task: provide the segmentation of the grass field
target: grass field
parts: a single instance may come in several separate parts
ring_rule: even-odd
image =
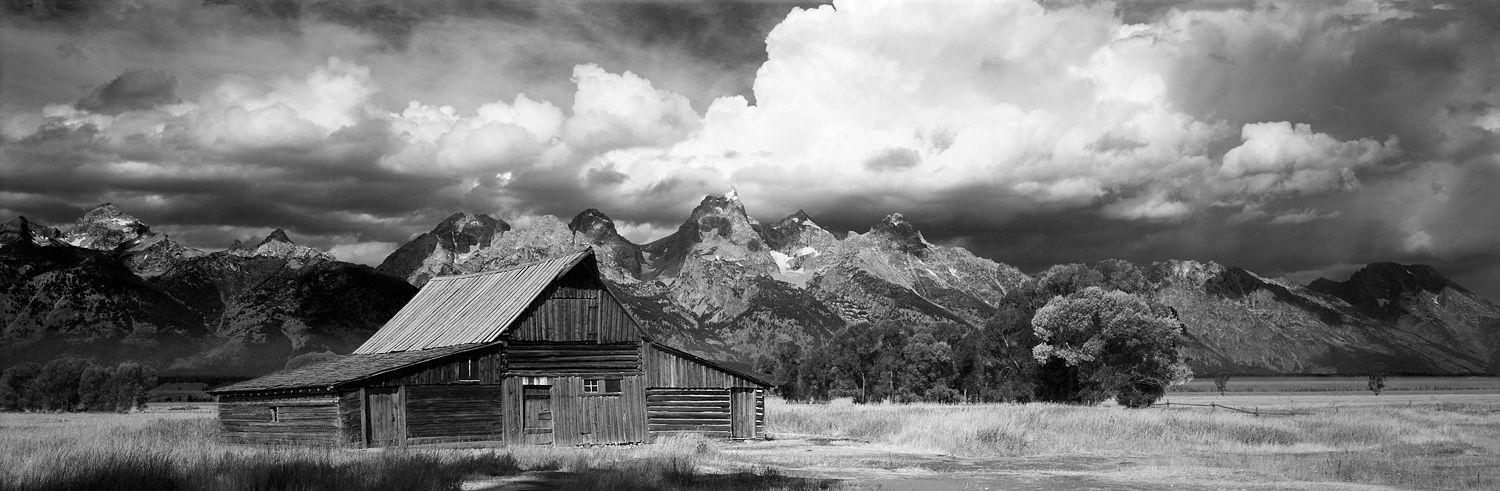
[[[137,414],[0,414],[0,490],[107,489],[433,489],[701,489],[882,489],[1082,488],[1154,489],[1166,486],[1193,489],[1317,489],[1364,484],[1417,489],[1500,489],[1500,397],[1478,389],[1438,394],[1415,390],[1377,395],[1347,391],[1249,391],[1235,394],[1173,393],[1168,398],[1177,403],[1196,401],[1302,413],[1296,416],[1256,416],[1223,409],[1177,406],[1143,409],[1046,405],[905,405],[793,404],[771,399],[766,412],[771,441],[735,443],[693,438],[670,439],[646,445],[575,448],[437,448],[396,451],[237,446],[219,444],[212,411],[159,407]]]

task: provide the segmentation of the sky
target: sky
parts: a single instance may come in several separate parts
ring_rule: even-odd
[[[754,218],[771,223],[800,209],[831,230],[863,232],[889,213],[900,212],[934,243],[956,245],[1032,273],[1053,264],[1119,258],[1140,262],[1186,259],[1217,262],[1303,282],[1322,276],[1342,280],[1367,262],[1426,263],[1492,301],[1500,297],[1500,6],[1489,2],[1045,1],[852,1],[816,2],[478,1],[6,1],[0,23],[0,220],[18,216],[64,228],[93,206],[109,201],[187,246],[214,251],[283,227],[296,242],[329,250],[342,260],[372,264],[454,212],[487,213],[521,225],[549,213],[566,220],[588,207],[605,211],[631,240],[644,243],[672,232],[704,196],[735,189]]]

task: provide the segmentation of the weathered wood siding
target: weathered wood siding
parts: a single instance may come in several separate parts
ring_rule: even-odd
[[[497,385],[464,386],[460,385],[433,385],[429,386],[407,386],[405,392],[407,440],[410,444],[452,441],[499,440],[502,436],[501,387]]]
[[[340,444],[350,446],[364,446],[364,408],[360,390],[351,390],[340,394],[337,401],[337,406],[340,430]]]
[[[650,344],[644,344],[643,351],[644,369],[648,378],[647,388],[726,388],[730,387],[761,388],[758,384],[744,378],[662,349]]]
[[[645,442],[647,436],[646,403],[642,375],[603,376],[620,379],[620,393],[583,393],[583,379],[597,377],[572,375],[545,377],[551,397],[552,427],[552,441],[557,445],[601,444]],[[508,377],[503,385],[503,415],[505,440],[518,443],[525,441],[522,396],[527,377]],[[538,377],[531,377],[530,382],[539,382]]]
[[[621,375],[641,373],[640,347],[641,343],[637,341],[606,344],[513,342],[505,354],[508,376],[549,376],[572,375]]]
[[[582,341],[604,343],[639,341],[640,335],[632,319],[620,303],[605,288],[589,269],[580,267],[574,269],[549,286],[506,332],[512,340]]]
[[[228,395],[220,397],[218,412],[223,438],[229,443],[264,444],[337,445],[342,441],[338,407],[338,397],[332,393],[311,395],[265,396]],[[276,421],[272,421],[272,408],[276,409]]]
[[[512,443],[524,442],[523,381],[522,377],[507,377],[502,380],[501,389],[501,404],[500,415],[502,423],[503,440]]]
[[[729,438],[731,434],[731,394],[728,388],[702,388],[696,389],[655,387],[646,390],[648,425],[651,436],[658,436],[676,433],[700,433],[712,438]]]
[[[505,364],[502,345],[479,351],[474,351],[440,359],[406,368],[361,382],[358,386],[385,386],[451,384],[499,384],[505,372]],[[469,379],[460,378],[461,371],[472,361],[473,367]]]

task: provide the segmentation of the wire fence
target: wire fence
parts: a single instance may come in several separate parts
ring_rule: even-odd
[[[1150,405],[1154,408],[1159,407],[1168,408],[1174,406],[1199,407],[1230,410],[1257,416],[1290,416],[1309,415],[1314,414],[1309,412],[1281,411],[1260,410],[1257,406],[1249,409],[1234,407],[1215,403],[1203,404],[1161,402]]]

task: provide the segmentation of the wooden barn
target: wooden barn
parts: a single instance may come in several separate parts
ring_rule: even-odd
[[[235,443],[382,446],[462,441],[499,441],[511,443],[571,445],[645,442],[653,436],[690,431],[720,438],[763,438],[765,379],[651,341],[602,281],[593,252],[586,250],[501,270],[431,279],[405,307],[350,356],[215,389],[219,402],[219,420],[226,439]]]

